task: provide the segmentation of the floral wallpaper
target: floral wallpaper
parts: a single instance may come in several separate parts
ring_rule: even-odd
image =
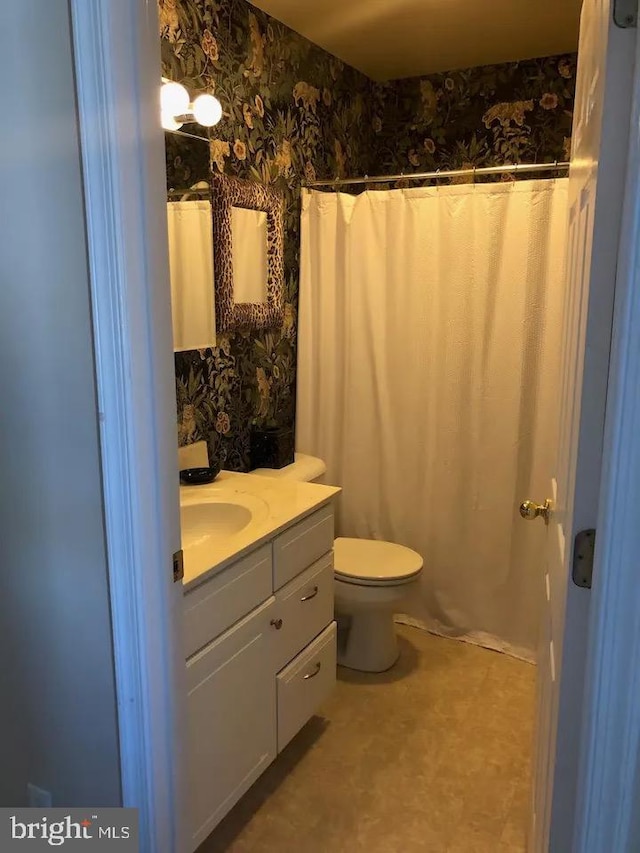
[[[548,162],[569,159],[575,83],[576,54],[566,55],[455,71],[373,85],[372,134],[372,154],[377,174],[487,166],[514,162]]]
[[[247,470],[249,463],[249,439],[251,423],[293,427],[295,408],[296,328],[299,261],[300,184],[303,179],[362,173],[368,164],[369,142],[365,129],[370,126],[370,80],[242,0],[159,0],[159,17],[164,75],[185,84],[192,91],[204,88],[217,94],[226,115],[212,131],[209,145],[166,134],[168,187],[183,188],[208,177],[209,169],[278,186],[285,194],[285,271],[286,293],[285,321],[282,330],[265,333],[244,333],[221,336],[216,348],[176,354],[179,443],[184,444],[204,438],[208,441],[210,456],[220,459],[227,469]]]
[[[208,177],[210,170],[275,185],[285,193],[285,255],[286,311],[283,329],[265,333],[246,332],[220,336],[215,348],[176,354],[179,444],[206,439],[211,456],[231,470],[248,470],[250,425],[294,426],[297,307],[299,260],[300,182],[338,176],[409,172],[419,170],[522,161],[566,159],[569,149],[575,76],[575,57],[571,55],[465,70],[379,85],[242,0],[158,0],[163,74],[186,85],[192,92],[203,88],[217,94],[225,114],[219,125],[211,129],[209,142],[192,141],[166,133],[168,187],[183,188]]]

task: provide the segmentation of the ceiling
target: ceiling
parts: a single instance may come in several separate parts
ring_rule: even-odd
[[[253,4],[334,55],[376,80],[386,80],[575,51],[577,47],[581,0],[250,0]]]

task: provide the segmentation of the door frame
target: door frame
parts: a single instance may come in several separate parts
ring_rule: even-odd
[[[640,796],[640,584],[638,578],[640,555],[640,373],[640,38],[636,29],[635,63],[624,201],[615,288],[615,298],[604,434],[603,456],[585,682],[573,850],[583,853],[595,853],[602,850],[633,851],[640,842],[640,822],[633,809]]]
[[[181,796],[182,710],[177,695],[184,685],[176,665],[183,649],[171,611],[171,553],[179,548],[175,446],[175,410],[162,141],[158,118],[160,69],[156,0],[71,0],[85,190],[107,538],[119,720],[123,804],[140,807],[141,850],[175,853],[186,849]],[[595,568],[583,719],[578,803],[574,831],[574,851],[589,853],[606,849],[626,851],[635,830],[633,804],[640,795],[640,585],[637,580],[640,528],[636,518],[640,497],[640,279],[640,65],[636,61],[629,167],[618,269]]]
[[[139,809],[140,850],[156,853],[180,853],[187,851],[183,802],[184,670],[181,629],[182,584],[173,585],[173,553],[180,548],[176,407],[167,239],[164,143],[159,121],[161,64],[156,0],[69,0],[82,157],[99,418],[105,522],[118,716],[122,804]]]

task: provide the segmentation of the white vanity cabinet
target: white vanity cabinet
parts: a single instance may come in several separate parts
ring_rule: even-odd
[[[313,714],[332,691],[336,676],[336,633],[333,610],[333,509],[329,504],[301,519],[294,519],[285,530],[185,592],[185,631],[188,698],[189,789],[187,798],[193,851],[217,824]]]
[[[272,674],[264,664],[268,651],[269,632],[275,600],[272,598],[190,659],[187,663],[189,771],[189,805],[195,845],[199,844],[275,757],[277,753],[276,718],[276,684]]]

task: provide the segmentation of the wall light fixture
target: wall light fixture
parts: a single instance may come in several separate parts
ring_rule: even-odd
[[[179,129],[183,124],[196,122],[206,127],[214,126],[221,120],[223,113],[220,101],[214,96],[208,93],[197,94],[192,104],[189,92],[182,84],[171,81],[163,77],[161,91],[161,121],[163,128],[170,131]]]

